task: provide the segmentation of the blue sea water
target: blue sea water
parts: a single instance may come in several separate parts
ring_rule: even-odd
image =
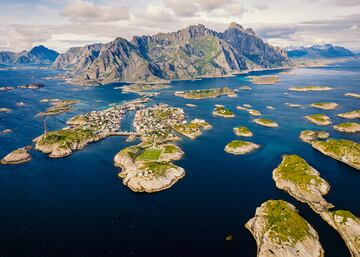
[[[360,61],[356,60],[320,68],[295,68],[288,74],[280,74],[281,82],[274,85],[252,85],[244,74],[234,77],[172,82],[172,88],[162,90],[160,95],[154,98],[154,103],[162,102],[184,108],[189,118],[203,118],[214,127],[195,140],[184,139],[178,143],[185,152],[184,158],[176,163],[186,169],[186,176],[170,189],[156,194],[132,193],[118,177],[119,170],[113,164],[113,158],[120,149],[137,142],[125,142],[125,138],[112,137],[90,145],[68,157],[60,159],[51,159],[39,152],[31,150],[32,160],[26,164],[9,166],[0,165],[0,256],[9,257],[149,256],[153,257],[202,256],[233,256],[250,257],[256,255],[256,242],[243,225],[255,214],[256,207],[268,199],[284,199],[295,205],[303,216],[318,232],[327,257],[349,256],[349,252],[339,235],[306,205],[297,201],[286,193],[276,188],[272,178],[272,170],[280,163],[282,154],[298,154],[308,161],[331,185],[331,190],[325,198],[339,209],[351,210],[355,215],[360,216],[360,172],[344,164],[323,155],[298,138],[300,131],[306,129],[323,129],[331,133],[331,137],[349,139],[360,143],[360,134],[345,134],[334,131],[331,126],[318,127],[305,120],[303,116],[316,113],[328,114],[335,124],[345,121],[335,114],[360,108],[360,100],[343,96],[347,92],[360,93]],[[67,119],[77,114],[107,108],[108,104],[121,102],[137,98],[136,94],[123,94],[116,88],[122,83],[115,83],[100,87],[82,87],[65,84],[61,81],[41,79],[60,71],[33,69],[0,70],[0,86],[10,86],[38,82],[46,85],[40,90],[17,90],[0,92],[0,107],[12,108],[11,113],[0,113],[0,130],[11,128],[13,133],[0,136],[0,157],[17,148],[31,144],[33,139],[43,133],[43,119],[34,116],[49,106],[45,103],[38,103],[43,98],[77,99],[82,101],[70,112],[46,119],[49,130],[62,129]],[[228,86],[235,89],[247,84],[253,88],[249,91],[239,91],[237,98],[224,97],[202,100],[187,100],[174,96],[174,91]],[[259,150],[244,156],[234,156],[224,152],[224,146],[230,141],[239,138],[233,134],[232,128],[240,125],[246,126],[255,133],[250,140],[262,146]],[[267,128],[254,124],[251,115],[234,107],[241,104],[249,104],[263,113],[263,117],[277,121],[281,127],[275,129]],[[333,91],[300,93],[288,91],[289,86],[326,85],[333,87]],[[222,104],[234,111],[236,116],[232,120],[211,115],[215,104]],[[311,102],[334,101],[342,107],[338,110],[323,111],[310,107]],[[125,130],[131,129],[131,113],[122,125]],[[258,71],[250,75],[278,74],[280,71]],[[285,102],[303,104],[303,108],[288,108]],[[186,107],[185,103],[195,103],[197,108]],[[234,236],[232,241],[226,241],[225,237],[230,234]],[[276,107],[275,111],[265,109],[269,105]],[[17,107],[16,102],[25,102],[25,106]]]

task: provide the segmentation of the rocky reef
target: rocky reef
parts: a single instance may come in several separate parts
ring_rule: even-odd
[[[257,243],[257,256],[260,257],[279,256],[296,257],[324,257],[324,251],[319,241],[319,236],[312,226],[304,219],[299,215],[295,207],[289,203],[282,200],[269,200],[256,209],[255,216],[246,223],[245,227],[251,232]]]

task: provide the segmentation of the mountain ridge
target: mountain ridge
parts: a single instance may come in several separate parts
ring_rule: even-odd
[[[78,48],[71,48],[66,53],[60,54],[53,64],[53,68],[65,69],[73,71],[84,80],[94,80],[108,82],[114,81],[149,82],[163,80],[186,79],[207,76],[220,76],[245,70],[257,68],[273,68],[287,66],[291,63],[285,51],[266,43],[256,35],[252,29],[245,29],[237,23],[231,23],[225,31],[218,32],[208,28],[201,24],[188,26],[175,32],[159,33],[152,35],[135,36],[129,41],[119,37],[109,43],[88,45]]]
[[[300,47],[292,48],[287,51],[289,58],[294,58],[292,59],[298,58],[309,59],[324,58],[328,59],[335,58],[352,57],[356,56],[352,51],[343,47],[330,44],[325,44],[323,45],[314,45],[310,47]]]
[[[41,45],[33,47],[30,51],[23,51],[19,53],[8,51],[0,51],[0,64],[51,64],[55,61],[59,54],[59,53],[42,45]]]

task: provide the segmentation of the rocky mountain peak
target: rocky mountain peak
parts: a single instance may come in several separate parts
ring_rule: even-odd
[[[239,24],[235,22],[231,22],[228,27],[227,30],[233,29],[237,29],[242,31],[244,30],[243,26],[242,26]]]

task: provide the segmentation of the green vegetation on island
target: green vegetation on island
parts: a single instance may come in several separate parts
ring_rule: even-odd
[[[329,137],[331,135],[328,132],[324,131],[320,131],[304,130],[306,131],[301,131],[300,136],[299,136],[301,140],[307,143],[309,143],[314,140],[319,139],[325,139]]]
[[[255,217],[254,217],[247,222],[245,226],[252,234],[256,240],[258,249],[257,256],[269,256],[269,252],[273,256],[285,256],[320,257],[324,257],[324,251],[319,241],[319,237],[317,233],[308,222],[299,215],[295,207],[289,203],[282,200],[269,200],[256,209]]]
[[[31,148],[31,146],[29,146],[25,147],[19,148],[13,151],[0,160],[0,163],[3,164],[18,164],[27,162],[31,160],[31,156],[28,152]]]
[[[229,143],[226,146],[224,150],[229,153],[237,155],[245,154],[253,151],[259,148],[260,146],[251,142],[238,140],[234,140]]]
[[[207,130],[211,128],[211,125],[204,120],[196,119],[195,119],[192,121],[187,123],[181,124],[175,124],[173,127],[174,130],[179,133],[191,139],[194,139],[202,134],[201,130],[203,129]]]
[[[284,155],[281,164],[277,168],[273,170],[273,178],[278,188],[286,191],[298,200],[309,204],[310,206],[318,211],[324,211],[333,206],[326,201],[322,196],[326,194],[330,189],[330,185],[325,180],[321,178],[319,172],[312,167],[302,158],[296,155]]]
[[[344,122],[346,123],[341,123],[334,126],[332,127],[336,130],[340,132],[351,133],[355,133],[360,132],[360,124],[356,122]]]
[[[253,84],[260,85],[268,85],[278,83],[280,81],[280,77],[278,76],[249,76],[246,78],[249,78]]]
[[[122,169],[119,175],[123,180],[124,185],[128,186],[133,192],[145,192],[149,193],[156,192],[169,188],[185,175],[184,169],[173,164],[171,161],[181,159],[184,153],[178,146],[171,144],[159,144],[141,143],[139,145],[128,147],[120,151],[114,158],[115,166],[119,167]]]
[[[326,141],[311,141],[312,147],[318,150],[324,154],[349,165],[356,169],[360,170],[360,144],[353,141],[341,139],[330,139]]]
[[[233,129],[235,134],[238,136],[251,137],[253,136],[253,134],[248,128],[244,126],[239,126],[241,127],[236,127]]]
[[[218,116],[227,117],[225,118],[230,118],[234,117],[234,113],[230,110],[225,108],[225,107],[221,105],[217,105],[214,110],[213,113],[214,115]]]
[[[262,126],[274,128],[279,126],[276,122],[269,119],[259,118],[261,119],[254,119],[253,121],[257,124]]]
[[[129,85],[121,86],[122,92],[127,93],[136,93],[142,95],[149,91],[154,91],[163,89],[170,88],[170,85],[166,84],[131,84]]]
[[[71,110],[72,110],[72,105],[76,104],[80,102],[79,100],[70,100],[50,99],[44,99],[40,102],[50,102],[51,106],[52,107],[47,108],[45,112],[41,112],[37,115],[42,116],[52,116],[67,112]],[[47,100],[49,101],[44,101]]]
[[[257,110],[251,109],[249,109],[247,110],[250,115],[255,116],[261,116],[261,112]]]
[[[356,119],[360,118],[360,110],[354,110],[352,111],[336,115],[342,118],[351,119]]]
[[[330,118],[326,115],[322,114],[315,114],[311,115],[305,116],[306,119],[315,124],[319,126],[326,126],[331,124]]]
[[[333,110],[337,108],[338,108],[338,104],[333,102],[320,102],[322,103],[318,102],[320,103],[315,103],[311,104],[312,107],[324,110]]]
[[[175,92],[175,95],[181,97],[188,99],[198,99],[215,98],[223,95],[227,95],[229,97],[235,97],[237,96],[235,92],[231,89],[227,87],[226,87],[221,88],[205,89],[199,90],[179,91]]]
[[[327,86],[306,86],[302,87],[290,87],[289,90],[292,91],[302,92],[311,91],[328,91],[332,90],[332,88]]]

